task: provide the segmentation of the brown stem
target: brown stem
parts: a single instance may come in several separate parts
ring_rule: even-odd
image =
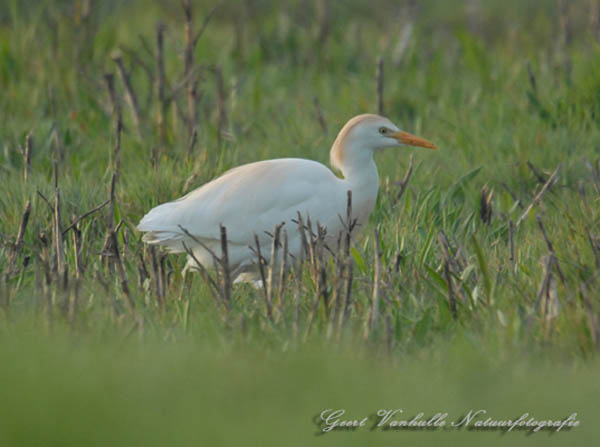
[[[555,251],[552,243],[548,236],[540,216],[536,216],[536,219],[542,233],[547,246],[554,259],[554,264],[562,284],[566,287],[566,280],[558,262],[558,258]]]
[[[324,134],[327,134],[327,127],[326,123],[320,103],[317,96],[313,96],[313,101],[317,115],[317,119],[322,129]]]
[[[534,198],[530,204],[516,222],[516,226],[519,227],[522,221],[526,218],[529,213],[533,208],[535,206],[540,202],[544,195],[547,191],[552,185],[557,177],[559,170],[560,166],[556,168],[556,169],[548,179],[542,188]]]
[[[226,96],[222,72],[221,66],[216,66],[214,69],[215,76],[217,89],[217,138],[218,146],[221,147],[222,141],[223,133],[227,125],[227,113],[225,104],[226,102]]]
[[[414,158],[411,153],[409,160],[409,165],[405,174],[404,179],[399,182],[400,189],[397,194],[394,200],[394,204],[398,202],[406,191],[407,187],[413,172],[414,164]]]
[[[287,233],[284,229],[282,232],[283,247],[282,248],[282,260],[280,265],[278,291],[277,301],[279,309],[281,315],[283,315],[283,307],[284,299],[283,299],[285,287],[286,275],[287,268],[288,248],[288,240]]]
[[[112,203],[110,199],[100,205],[90,210],[78,217],[72,221],[71,225],[65,229],[63,231],[63,236],[65,236],[68,232],[68,231],[72,229],[81,221],[92,214],[100,210],[110,203]]]
[[[16,240],[14,246],[16,252],[18,252],[23,244],[23,240],[28,223],[31,211],[31,202],[29,199],[26,203],[25,208],[23,213]]]
[[[116,264],[121,286],[122,291],[125,296],[131,312],[132,314],[135,313],[135,303],[131,295],[126,274],[121,258],[119,249],[118,242],[116,235],[116,231],[111,231],[110,235],[112,240],[113,252],[114,260]]]
[[[54,184],[55,188],[54,211],[54,217],[53,221],[54,225],[54,243],[57,265],[57,271],[60,283],[64,289],[66,289],[67,283],[67,271],[64,256],[63,238],[62,233],[60,211],[61,213],[60,200],[60,193],[58,185],[58,164],[56,160],[54,162]]]
[[[267,300],[270,304],[271,308],[273,307],[273,297],[275,277],[275,268],[277,264],[277,256],[280,244],[280,234],[283,223],[275,226],[271,246],[270,259],[268,267],[267,284]]]
[[[380,239],[379,232],[376,227],[374,231],[375,243],[374,270],[373,289],[370,312],[368,321],[365,327],[364,339],[368,339],[371,332],[375,329],[379,315],[379,309],[381,278],[381,262]]]
[[[120,104],[117,98],[114,83],[114,75],[111,73],[104,73],[104,80],[109,94],[109,98],[111,105],[113,115],[120,114]]]
[[[231,280],[229,264],[228,244],[226,227],[220,224],[221,252],[221,261],[223,284],[223,296],[225,307],[227,314],[231,309]]]
[[[270,321],[273,321],[273,315],[271,302],[269,300],[268,291],[268,287],[264,268],[265,264],[264,258],[262,257],[258,235],[254,234],[254,238],[256,249],[256,253],[258,261],[258,266],[263,288],[264,300],[265,298],[266,314]]]
[[[185,38],[186,44],[184,54],[184,78],[188,77],[192,71],[194,64],[194,55],[195,43],[193,33],[193,14],[191,0],[184,0],[183,5],[186,22],[185,25]],[[197,105],[197,79],[188,79],[187,86],[187,102],[188,114],[187,119],[188,125],[188,129],[190,136],[196,135],[197,129],[198,114]]]
[[[376,80],[377,102],[377,112],[379,115],[383,115],[384,111],[383,93],[384,85],[384,64],[381,56],[377,58]]]
[[[159,132],[159,138],[161,146],[164,146],[166,141],[166,118],[167,112],[166,89],[166,83],[164,61],[164,24],[160,21],[156,27],[156,38],[157,52],[156,56],[157,66],[157,76],[156,83],[158,102],[157,121],[157,125]]]
[[[29,133],[26,138],[25,149],[23,153],[24,161],[24,183],[27,183],[29,176],[31,165],[31,156],[33,148],[33,138],[31,133]]]
[[[140,115],[137,97],[135,94],[130,78],[123,65],[122,58],[120,57],[114,57],[113,60],[116,63],[121,81],[123,84],[125,90],[127,103],[130,107],[135,128],[138,135],[141,139],[140,119]]]

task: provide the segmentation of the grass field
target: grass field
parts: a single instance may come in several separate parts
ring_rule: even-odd
[[[600,194],[600,3],[596,1],[389,1],[363,2],[287,1],[193,1],[188,24],[181,1],[1,1],[0,12],[0,208],[0,445],[229,445],[397,444],[525,445],[587,445],[598,437],[599,362]],[[262,290],[243,285],[213,287],[198,274],[186,289],[180,276],[186,258],[145,248],[135,226],[151,207],[177,198],[236,165],[263,159],[294,156],[328,162],[328,150],[342,124],[358,113],[376,113],[381,105],[383,113],[402,128],[436,142],[440,151],[390,150],[377,155],[381,185],[376,210],[346,257],[306,263],[302,276],[290,271],[271,305]],[[563,419],[576,412],[580,425],[558,433],[449,428],[389,430],[362,428],[321,434],[320,411],[344,408],[352,420],[370,416],[370,426],[378,409],[403,408],[405,417],[448,412],[448,421],[460,420],[470,409],[484,409],[496,419],[514,419],[527,412],[539,419]],[[375,231],[380,237],[378,262]]]

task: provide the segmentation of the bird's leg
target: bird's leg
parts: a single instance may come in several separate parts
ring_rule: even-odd
[[[188,275],[188,265],[187,263],[182,272],[182,283],[180,293],[178,299],[179,301],[183,301],[184,293],[185,291],[191,287],[191,284],[193,279],[192,275]]]

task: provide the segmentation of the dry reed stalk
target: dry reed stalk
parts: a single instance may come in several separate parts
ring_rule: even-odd
[[[304,342],[308,339],[315,319],[316,319],[319,304],[322,299],[324,305],[325,317],[327,320],[329,310],[328,306],[327,281],[327,274],[323,259],[324,239],[327,231],[317,222],[317,234],[313,233],[312,229],[312,225],[309,215],[307,218],[307,226],[309,233],[309,242],[310,268],[313,281],[315,288],[315,295],[308,318],[307,327],[304,336]]]
[[[140,251],[138,254],[139,261],[138,266],[138,287],[143,290],[146,279],[151,278],[146,265],[143,254]]]
[[[400,189],[394,199],[393,204],[397,203],[401,198],[405,192],[413,172],[414,166],[414,158],[412,153],[409,159],[409,165],[403,180],[397,183],[400,187]]]
[[[338,337],[344,310],[342,306],[343,302],[343,288],[345,284],[344,279],[345,274],[348,269],[350,253],[351,235],[353,228],[357,221],[352,219],[352,190],[347,190],[347,199],[346,216],[345,221],[342,221],[343,227],[343,231],[340,232],[337,243],[337,250],[334,256],[334,269],[332,302],[335,307],[330,319],[327,334],[328,339],[332,337],[336,328],[338,333]]]
[[[168,284],[166,275],[165,270],[165,263],[167,255],[162,252],[158,258],[158,271],[161,288],[163,292],[163,298],[159,304],[159,306],[164,307],[167,295],[168,295]]]
[[[526,163],[527,165],[534,175],[539,183],[543,185],[547,180],[543,174],[535,167],[531,161],[527,160]]]
[[[120,103],[118,100],[114,84],[114,75],[111,73],[106,73],[103,75],[107,90],[109,94],[109,98],[111,105],[112,110],[112,114],[115,116],[121,113],[120,108]]]
[[[317,96],[313,96],[313,102],[317,115],[317,119],[322,129],[324,134],[327,134],[327,127],[326,123],[320,103]]]
[[[345,232],[346,236],[345,238],[344,253],[346,258],[350,257],[350,252],[351,240],[352,232],[358,220],[352,217],[352,191],[348,189],[347,194],[347,200],[346,221],[344,225]]]
[[[195,35],[193,39],[193,47],[197,46],[197,43],[205,31],[208,25],[216,12],[221,6],[225,2],[219,1],[207,14],[204,19],[202,25]]]
[[[225,103],[226,105],[226,96],[222,72],[221,66],[217,66],[213,68],[216,82],[217,94],[217,142],[219,147],[223,146],[222,145],[222,139],[224,131],[227,126],[227,113]]]
[[[283,243],[282,250],[282,259],[280,264],[278,284],[277,305],[279,310],[279,314],[282,315],[285,313],[283,308],[284,304],[284,296],[286,277],[287,268],[288,248],[288,239],[286,230],[284,229],[282,232],[282,239]]]
[[[341,261],[339,280],[342,283],[338,292],[338,297],[341,307],[343,298],[343,308],[339,308],[339,313],[336,320],[337,330],[337,339],[339,342],[346,321],[349,316],[350,310],[353,275],[353,261],[350,255],[351,238],[352,232],[356,224],[357,220],[352,218],[352,190],[347,190],[347,205],[345,222],[343,222],[344,232],[344,236],[343,245],[341,253],[343,257]],[[342,296],[342,290],[345,290],[345,294]]]
[[[81,256],[82,254],[82,238],[81,233],[74,218],[70,227],[73,228],[73,244],[75,264],[75,279],[72,291],[71,299],[69,300],[68,315],[68,319],[71,324],[75,321],[76,312],[78,307],[80,290],[83,273],[83,268]]]
[[[120,79],[124,87],[126,100],[131,110],[133,122],[136,129],[137,134],[140,139],[142,135],[141,130],[140,112],[137,98],[131,82],[130,77],[125,68],[121,57],[117,56],[112,59],[116,63]]]
[[[197,129],[198,128],[194,127],[188,147],[187,152],[187,156],[188,160],[192,159],[193,152],[198,140],[198,136]],[[187,180],[184,186],[184,190],[187,190],[192,180],[191,179],[195,180],[194,175],[191,175]]]
[[[280,243],[280,234],[284,223],[280,223],[282,224],[275,225],[272,237],[271,249],[270,254],[270,259],[268,267],[267,276],[267,300],[271,305],[273,309],[274,295],[275,277],[276,273],[275,271],[277,264],[277,257],[279,249]]]
[[[326,271],[324,267],[323,267],[318,270],[316,288],[315,286],[316,292],[310,312],[308,316],[307,326],[303,337],[304,343],[308,340],[318,311],[318,307],[322,297],[323,298],[325,309],[327,309],[326,296],[325,298],[327,282]],[[324,316],[327,318],[327,315]]]
[[[31,211],[31,202],[29,199],[26,203],[24,211],[21,220],[18,232],[15,241],[10,248],[9,252],[8,261],[8,268],[6,272],[7,277],[14,272],[18,270],[16,263],[17,256],[21,250],[23,244],[23,240],[29,220]]]
[[[542,233],[548,249],[552,255],[554,260],[554,264],[562,284],[566,287],[566,280],[558,262],[558,258],[555,251],[552,243],[548,236],[540,216],[536,216],[536,219]]]
[[[228,245],[227,234],[226,227],[220,224],[221,252],[221,263],[223,283],[223,298],[226,312],[228,313],[231,309],[231,282],[229,262]]]
[[[352,288],[354,268],[354,262],[352,258],[348,258],[346,268],[347,275],[345,279],[345,291],[344,310],[340,314],[340,319],[338,325],[338,340],[340,340],[343,332],[348,321],[350,317],[351,308],[352,304]]]
[[[339,319],[339,315],[342,307],[342,291],[343,281],[342,281],[345,263],[342,257],[342,241],[343,235],[340,231],[337,242],[337,249],[334,255],[334,274],[332,280],[332,294],[331,301],[333,308],[328,323],[326,338],[329,339],[333,336],[335,328]]]
[[[100,254],[100,258],[104,265],[107,265],[112,274],[114,272],[114,268],[112,254],[114,250],[112,246],[113,240],[111,236],[111,232],[114,231],[114,222],[115,218],[114,216],[116,197],[116,186],[117,172],[113,171],[111,178],[109,196],[109,205],[108,213],[105,220],[107,230],[102,248]]]
[[[553,253],[545,257],[544,272],[543,279],[540,286],[535,304],[535,308],[543,318],[546,338],[548,336],[551,328],[552,320],[558,316],[559,310],[559,304],[555,281],[553,277],[553,268],[556,264],[556,259]]]
[[[72,225],[73,229],[73,246],[74,250],[75,270],[75,278],[80,279],[83,275],[83,264],[81,256],[82,256],[82,234],[74,220]]]
[[[51,287],[52,279],[49,255],[49,242],[46,234],[42,232],[39,236],[41,247],[40,257],[42,264],[44,274],[43,289],[43,303],[45,319],[45,323],[47,328],[51,327],[52,313],[52,294]]]
[[[260,244],[259,240],[258,235],[254,234],[255,247],[258,264],[259,271],[261,278],[266,310],[266,314],[269,320],[273,322],[272,304],[269,300],[268,287],[265,271],[265,266],[266,262],[261,253]]]
[[[22,245],[26,229],[28,224],[31,211],[31,202],[29,199],[26,203],[24,211],[21,220],[16,240],[14,245],[16,250],[19,251]]]
[[[131,295],[125,270],[121,259],[116,231],[111,231],[110,233],[112,241],[113,254],[114,258],[114,263],[116,264],[120,283],[122,291],[125,296],[131,313],[135,315],[135,303]]]
[[[449,304],[451,300],[464,300],[464,296],[466,293],[464,286],[460,281],[456,287],[454,287],[454,283],[451,276],[453,272],[457,275],[460,275],[465,269],[467,264],[465,259],[461,262],[459,249],[453,249],[446,235],[443,231],[440,231],[437,237],[438,243],[442,251],[444,258],[444,262],[448,264],[448,275],[450,275],[449,290]],[[448,284],[448,276],[446,279]]]
[[[310,215],[308,215],[306,221],[306,228],[308,231],[308,240],[307,238],[309,253],[308,251],[309,256],[308,260],[309,260],[310,269],[313,281],[315,283],[317,291],[319,289],[318,284],[320,271],[319,273],[320,266],[319,259],[321,243],[319,236],[320,234],[320,227],[317,223],[317,230],[318,234],[314,234]]]
[[[302,281],[303,271],[303,267],[305,255],[305,250],[301,248],[296,265],[295,278],[294,306],[294,316],[292,328],[292,336],[294,341],[297,342],[299,333],[301,306]]]
[[[374,230],[375,245],[374,264],[374,270],[373,289],[371,302],[371,306],[365,326],[364,338],[368,339],[371,333],[375,330],[379,316],[379,308],[381,280],[381,262],[380,239],[379,231],[376,227]]]
[[[58,163],[55,159],[54,164],[54,186],[55,190],[54,203],[54,216],[53,221],[54,245],[57,267],[57,274],[59,279],[59,283],[64,291],[66,290],[67,284],[67,266],[64,259],[64,248],[60,212],[61,214],[61,207],[60,192],[58,184]]]
[[[164,33],[165,27],[162,22],[158,22],[156,26],[156,47],[157,45],[156,62],[157,66],[156,88],[158,100],[157,119],[157,125],[159,133],[159,139],[161,147],[164,147],[166,140],[166,118],[167,112],[166,83],[164,60]]]
[[[111,200],[109,199],[100,205],[86,212],[73,220],[69,226],[65,229],[63,231],[63,236],[65,236],[69,231],[75,227],[84,219],[103,208],[111,202]]]
[[[154,279],[155,291],[156,302],[158,307],[162,307],[162,303],[164,302],[164,289],[163,291],[159,267],[159,263],[157,257],[156,250],[154,246],[150,247],[151,262],[153,275]]]
[[[493,216],[492,200],[494,192],[493,190],[488,190],[487,185],[484,185],[481,190],[480,207],[480,217],[483,223],[487,224],[491,224],[492,214]]]
[[[117,173],[116,171],[112,174],[111,178],[109,194],[109,206],[106,224],[108,228],[113,228],[115,222],[115,216],[114,211],[115,213],[116,195],[116,187]]]
[[[315,236],[315,247],[316,263],[315,267],[318,272],[319,270],[319,280],[321,280],[325,277],[326,279],[325,260],[325,254],[324,249],[328,248],[325,244],[325,240],[327,229],[321,226],[319,222],[317,222],[317,233]],[[327,288],[325,283],[320,283],[319,286],[323,295],[325,308],[325,311],[328,312],[328,307],[327,296],[325,293]]]
[[[123,126],[122,121],[122,116],[119,112],[117,115],[115,127],[115,143],[113,153],[113,172],[114,172],[113,176],[117,178],[120,173],[120,164],[121,142],[121,138]]]
[[[519,227],[521,223],[528,215],[533,208],[535,206],[541,201],[544,195],[556,180],[559,170],[560,166],[556,168],[556,169],[548,179],[544,185],[538,193],[534,198],[530,204],[516,222],[516,226]]]
[[[384,89],[384,66],[383,59],[380,55],[377,60],[376,77],[376,83],[377,105],[377,113],[382,117],[384,113],[384,103],[383,99]]]
[[[304,254],[306,256],[310,255],[309,254],[309,248],[306,236],[305,229],[301,213],[298,210],[297,214],[297,218],[296,222],[298,226],[298,231],[300,235],[301,241],[301,250]]]
[[[194,52],[195,46],[193,28],[193,14],[192,5],[190,0],[184,0],[183,5],[185,20],[185,39],[184,62],[184,78],[189,77],[194,65]],[[197,105],[197,79],[189,79],[187,83],[187,114],[188,130],[191,138],[197,131],[198,112]]]
[[[128,56],[132,64],[136,64],[140,66],[144,72],[149,82],[150,87],[148,90],[149,95],[146,100],[146,105],[150,104],[154,93],[153,86],[154,86],[155,78],[153,68],[140,57],[137,52],[123,45],[119,45],[119,50],[124,53]],[[151,59],[153,59],[153,55],[151,55]],[[142,109],[146,109],[146,107],[142,107]]]
[[[29,175],[31,167],[31,156],[33,149],[33,138],[31,132],[26,136],[25,148],[22,152],[23,157],[24,161],[24,169],[23,176],[25,185],[28,181]]]

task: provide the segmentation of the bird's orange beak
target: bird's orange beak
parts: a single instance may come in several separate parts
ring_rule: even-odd
[[[404,144],[412,146],[422,147],[432,149],[437,149],[437,146],[431,142],[425,139],[403,131],[399,131],[394,133],[389,136]]]

